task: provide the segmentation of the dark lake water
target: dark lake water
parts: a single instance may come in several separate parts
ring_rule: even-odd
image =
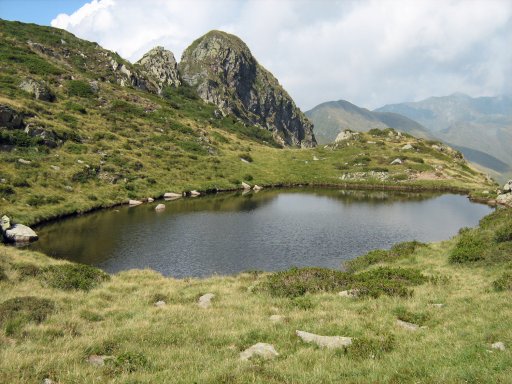
[[[463,226],[475,226],[480,218],[491,212],[491,208],[470,202],[464,195],[417,193],[302,189],[298,190],[268,190],[245,195],[224,193],[213,196],[183,199],[167,202],[165,212],[155,212],[154,208],[158,202],[131,208],[127,207],[101,211],[52,223],[38,228],[40,240],[30,246],[51,256],[93,265],[110,272],[147,267],[172,277],[205,276],[216,274],[231,274],[249,270],[277,271],[294,266],[317,266],[340,268],[342,262],[377,248],[388,248],[395,243],[408,240],[435,241],[451,238]]]

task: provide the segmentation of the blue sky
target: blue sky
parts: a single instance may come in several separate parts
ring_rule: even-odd
[[[0,0],[0,17],[9,20],[13,20],[44,25],[50,25],[51,21],[60,13],[72,13],[84,5],[88,1],[84,0]]]

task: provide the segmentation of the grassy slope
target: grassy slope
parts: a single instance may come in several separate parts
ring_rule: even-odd
[[[110,67],[110,58],[123,62],[117,55],[94,44],[78,39],[65,31],[25,24],[1,21],[0,102],[34,116],[25,120],[29,124],[46,127],[65,140],[62,146],[49,150],[44,146],[32,144],[0,152],[0,179],[0,213],[10,215],[19,222],[33,223],[60,215],[124,202],[131,198],[157,197],[171,191],[239,188],[241,180],[261,185],[302,183],[321,184],[347,184],[339,178],[345,173],[365,171],[383,167],[389,170],[388,184],[409,184],[426,187],[490,188],[482,176],[451,156],[432,150],[429,143],[406,137],[398,138],[364,136],[349,147],[345,146],[305,150],[276,148],[268,131],[246,126],[229,116],[221,119],[214,118],[214,107],[197,100],[188,88],[168,89],[162,97],[129,87],[120,87],[115,81],[121,75]],[[46,81],[58,98],[52,103],[35,100],[17,87],[27,77]],[[436,183],[414,180],[414,173],[433,170],[437,164],[445,167]],[[52,55],[32,51],[26,42],[30,40],[52,50]],[[100,78],[109,81],[98,81],[98,94],[87,92],[89,82]],[[388,166],[395,157],[413,157],[402,165]],[[404,153],[399,150],[407,142],[416,143],[417,150]],[[365,175],[351,182],[382,184]],[[241,161],[240,157],[251,157],[253,162],[248,164]],[[20,158],[32,162],[28,164],[19,163]],[[131,71],[137,69],[124,62]],[[375,140],[380,144],[366,144]],[[4,130],[9,136],[14,132]]]
[[[5,247],[0,248],[2,265],[9,280],[0,281],[3,299],[27,295],[49,298],[56,302],[58,311],[41,324],[27,324],[14,331],[0,333],[0,382],[39,382],[48,376],[60,382],[201,383],[332,383],[336,382],[423,383],[508,383],[512,374],[510,345],[512,341],[510,291],[495,292],[492,283],[506,270],[510,271],[510,242],[499,245],[509,250],[503,261],[484,260],[478,263],[450,264],[447,258],[458,242],[457,238],[419,248],[412,254],[388,264],[394,267],[417,268],[436,279],[414,288],[414,295],[409,298],[388,297],[353,299],[339,297],[335,292],[316,293],[296,298],[276,297],[252,288],[266,281],[268,275],[244,274],[236,276],[178,280],[169,279],[149,270],[118,273],[111,280],[88,292],[64,291],[47,287],[36,277],[21,277],[14,265],[27,262],[36,265],[65,264],[36,253]],[[321,349],[301,342],[294,334],[297,329],[325,335],[339,335],[372,340],[384,337],[393,338],[391,352],[380,347],[358,350],[362,356]],[[280,356],[272,361],[239,362],[239,352],[257,342],[267,342],[274,345]],[[413,333],[395,325],[398,309],[425,318],[425,328]],[[93,367],[84,360],[92,353],[132,357],[131,363],[110,362],[103,367]],[[500,215],[493,215],[491,232],[510,224],[510,211],[502,210]],[[207,292],[215,293],[212,309],[203,310],[196,305],[197,298]],[[510,347],[505,351],[490,351],[490,343],[501,341]],[[285,321],[277,323],[268,320],[271,314],[285,315]],[[163,308],[154,307],[155,301],[164,298],[167,303]],[[432,307],[431,303],[444,303],[444,308]]]

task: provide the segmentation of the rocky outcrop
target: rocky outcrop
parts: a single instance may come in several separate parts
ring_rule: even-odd
[[[33,95],[35,99],[49,102],[53,102],[56,98],[54,93],[50,89],[43,81],[38,81],[28,78],[20,83],[19,88]]]
[[[297,330],[296,333],[297,336],[307,343],[311,343],[315,344],[320,347],[324,347],[329,349],[344,348],[349,347],[352,343],[352,337],[332,336],[326,336],[318,335],[311,333],[303,331]]]
[[[509,180],[504,186],[502,190],[498,191],[498,195],[496,199],[496,203],[507,206],[512,207],[512,180]]]
[[[10,220],[7,216],[3,216],[1,220],[1,231],[5,242],[12,243],[25,243],[35,241],[38,239],[38,234],[29,227],[22,224],[12,224]]]
[[[153,84],[159,94],[161,93],[164,87],[169,86],[178,87],[181,83],[178,72],[178,65],[172,52],[159,46],[152,49],[143,56],[137,63],[140,67],[141,71],[146,75]]]
[[[236,36],[219,31],[211,31],[194,42],[186,49],[178,66],[181,77],[184,83],[195,88],[199,96],[205,101],[217,105],[223,114],[231,113],[238,117],[245,123],[259,126],[273,132],[274,139],[284,145],[304,147],[314,147],[316,143],[313,132],[313,125],[297,107],[289,95],[279,84],[276,78],[256,61],[246,44]]]
[[[0,105],[0,127],[4,127],[10,129],[22,129],[25,125],[23,119],[24,118],[23,114],[15,110],[8,106],[4,105]]]

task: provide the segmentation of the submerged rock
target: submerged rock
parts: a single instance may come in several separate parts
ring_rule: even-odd
[[[332,336],[323,336],[310,333],[303,331],[297,330],[295,334],[305,342],[315,344],[320,347],[324,347],[330,349],[340,348],[344,348],[352,344],[352,337]]]
[[[260,357],[264,359],[273,359],[279,355],[273,346],[274,345],[259,342],[240,353],[240,360],[246,361],[256,356]]]

